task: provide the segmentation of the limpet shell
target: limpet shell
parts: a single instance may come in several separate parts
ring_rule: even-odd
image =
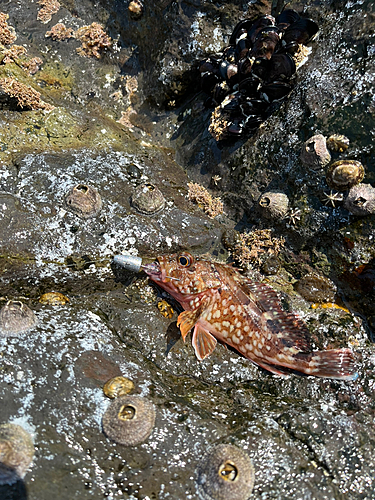
[[[102,423],[104,433],[111,439],[120,444],[127,446],[135,446],[141,443],[147,439],[151,433],[155,422],[155,409],[154,404],[142,397],[138,396],[121,396],[114,400],[103,415]]]
[[[302,148],[301,155],[301,160],[304,166],[313,169],[318,169],[323,167],[331,161],[331,156],[327,148],[326,144],[326,140],[324,136],[319,134],[308,139],[304,144]]]
[[[274,219],[280,219],[284,218],[288,211],[289,205],[289,201],[288,197],[285,193],[279,192],[266,192],[260,196],[258,203],[261,213],[265,218]]]
[[[42,295],[39,299],[39,303],[46,305],[64,305],[70,302],[69,298],[59,292],[47,292]]]
[[[350,188],[359,183],[363,180],[365,172],[364,173],[364,168],[360,162],[355,160],[350,160],[346,159],[337,161],[330,165],[327,172],[326,179],[329,186],[339,191],[344,191]]]
[[[85,184],[77,184],[65,195],[65,201],[67,208],[80,217],[85,219],[97,215],[101,209],[102,205],[101,197],[97,190],[93,187]]]
[[[347,197],[344,202],[344,207],[351,213],[355,215],[367,215],[375,213],[375,189],[369,184],[358,184],[350,189]]]
[[[334,302],[335,300],[337,289],[336,285],[328,278],[311,273],[309,273],[297,281],[294,286],[295,290],[306,300],[310,302],[317,303],[321,303]]]
[[[348,149],[350,142],[349,138],[343,135],[339,134],[334,134],[330,136],[329,136],[326,142],[327,144],[328,149],[332,151],[341,153],[347,149]]]
[[[132,380],[122,376],[116,376],[107,381],[103,387],[103,391],[106,396],[112,399],[129,394],[134,388],[134,384]]]
[[[0,313],[0,336],[6,337],[11,336],[17,336],[19,333],[27,331],[35,325],[37,321],[35,314],[28,306],[21,302],[9,300],[1,310]]]
[[[0,425],[0,485],[8,484],[12,484],[24,477],[32,461],[34,454],[34,447],[31,435],[19,425],[10,423]]]
[[[255,476],[252,462],[249,456],[241,449],[233,445],[225,444],[220,444],[212,449],[203,459],[197,470],[198,474],[197,483],[200,496],[205,500],[248,500],[253,489]]]
[[[146,183],[138,186],[135,190],[132,196],[132,205],[140,212],[144,214],[153,214],[163,209],[165,205],[165,199],[163,195],[159,189],[154,185],[150,183]]]

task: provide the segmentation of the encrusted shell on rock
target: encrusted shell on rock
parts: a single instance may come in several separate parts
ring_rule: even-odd
[[[329,163],[331,159],[331,156],[327,148],[326,139],[323,135],[319,134],[308,139],[304,144],[302,148],[301,155],[301,160],[304,166],[313,169],[318,169],[323,167]]]
[[[288,211],[289,203],[288,197],[285,193],[279,192],[266,192],[260,196],[258,203],[261,213],[265,218],[276,219],[280,219],[284,218]]]
[[[165,199],[163,195],[159,189],[154,185],[150,183],[146,183],[138,186],[135,190],[132,196],[132,205],[140,212],[146,214],[153,214],[163,209],[165,205]]]
[[[136,19],[138,19],[142,16],[144,11],[144,7],[143,3],[139,0],[131,0],[128,6],[129,13]]]
[[[326,142],[327,144],[328,149],[335,152],[339,152],[341,153],[346,150],[349,146],[350,141],[346,136],[339,134],[334,134],[330,136],[329,136]]]
[[[9,300],[0,311],[0,336],[6,337],[11,336],[17,336],[18,334],[26,331],[33,327],[38,322],[34,313],[26,304],[19,301],[15,301]]]
[[[39,299],[39,303],[46,305],[54,305],[52,306],[60,305],[64,305],[70,302],[69,298],[59,292],[47,292],[42,295]]]
[[[151,433],[155,422],[155,409],[154,404],[142,397],[138,396],[121,396],[114,400],[103,415],[102,423],[104,433],[111,439],[120,444],[127,446],[135,446],[141,443],[147,439]]]
[[[24,477],[32,461],[34,454],[34,447],[31,435],[19,425],[10,423],[0,425],[0,485],[12,484]]]
[[[103,391],[106,396],[112,399],[120,397],[120,396],[124,396],[129,393],[134,389],[134,385],[133,381],[125,377],[121,376],[117,376],[112,378],[106,382],[103,388]]]
[[[83,184],[78,184],[71,189],[65,196],[65,201],[67,208],[80,217],[85,219],[97,215],[101,209],[102,205],[102,201],[99,193],[94,187]]]
[[[233,445],[225,444],[220,444],[212,449],[203,459],[197,470],[198,474],[197,483],[200,496],[205,500],[248,500],[253,489],[255,476],[252,462],[249,456],[241,449]]]
[[[327,183],[329,186],[339,191],[344,191],[359,183],[363,180],[365,172],[364,173],[364,168],[360,162],[355,160],[344,159],[335,162],[329,166],[326,177]]]
[[[349,192],[344,202],[344,208],[354,215],[369,215],[375,213],[375,188],[368,184],[359,184],[352,187]]]

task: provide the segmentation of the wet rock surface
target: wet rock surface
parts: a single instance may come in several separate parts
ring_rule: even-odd
[[[145,1],[142,17],[131,17],[125,1],[61,2],[60,10],[45,24],[38,20],[39,3],[15,1],[0,6],[17,36],[15,43],[27,47],[27,58],[40,57],[44,64],[33,75],[23,69],[23,59],[0,64],[0,78],[13,78],[39,92],[41,99],[55,109],[21,109],[8,97],[0,95],[0,308],[10,300],[24,303],[37,317],[31,328],[12,337],[0,336],[0,424],[20,424],[33,438],[36,454],[22,482],[0,486],[0,498],[37,500],[106,498],[149,499],[198,499],[197,470],[208,449],[223,443],[241,448],[252,460],[256,480],[250,499],[371,499],[375,496],[374,376],[375,230],[373,212],[349,212],[349,191],[334,193],[325,181],[329,165],[307,170],[300,157],[303,144],[313,136],[346,135],[350,146],[331,151],[331,161],[359,160],[365,169],[364,185],[375,186],[373,92],[375,40],[371,30],[375,16],[373,3],[306,2],[288,4],[321,26],[307,63],[300,70],[296,87],[288,98],[254,135],[218,146],[208,131],[210,111],[204,107],[205,96],[199,92],[198,64],[201,59],[225,46],[237,20],[281,10],[277,2]],[[201,363],[195,357],[189,336],[184,344],[176,324],[180,306],[140,276],[110,269],[114,253],[150,256],[182,250],[226,260],[231,251],[223,244],[230,233],[237,241],[239,232],[272,229],[273,237],[286,239],[278,256],[257,255],[247,273],[254,279],[268,281],[280,294],[286,308],[297,312],[306,321],[317,349],[350,347],[357,353],[359,378],[351,383],[294,376],[282,380],[259,369],[235,352],[219,344],[212,355]],[[111,402],[102,392],[105,382],[120,375],[134,381],[133,395],[145,398],[155,406],[155,422],[150,438],[132,448],[113,442],[103,434],[102,419]],[[44,34],[60,22],[73,31],[99,22],[113,42],[103,38],[98,57],[83,56],[79,39],[54,40]],[[188,199],[188,182],[198,182],[224,201],[224,214],[211,218]],[[131,201],[139,186],[151,184],[159,189],[166,203],[158,213],[139,213]],[[66,196],[77,186],[90,186],[101,198],[87,218],[67,207]],[[288,201],[280,217],[259,217],[258,200],[266,193],[284,193]],[[39,300],[49,292],[62,293],[68,300]],[[168,315],[158,311],[161,300],[169,302]]]

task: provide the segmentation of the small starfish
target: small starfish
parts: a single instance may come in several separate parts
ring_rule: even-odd
[[[295,225],[297,221],[300,221],[301,217],[301,210],[299,209],[290,209],[290,211],[288,215],[287,216],[288,219],[290,224]]]
[[[334,192],[332,191],[328,194],[329,193],[324,193],[326,199],[324,202],[324,203],[327,207],[331,202],[332,207],[335,208],[335,204],[336,202],[338,203],[343,201],[343,194],[338,192]]]
[[[217,186],[219,181],[222,179],[219,175],[214,175],[212,178],[213,183],[214,181],[215,186]]]

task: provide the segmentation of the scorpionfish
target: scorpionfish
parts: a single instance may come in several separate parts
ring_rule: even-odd
[[[336,379],[352,380],[358,377],[354,367],[355,360],[353,352],[347,348],[322,351],[312,349],[311,340],[307,327],[297,315],[285,311],[276,292],[268,285],[253,281],[240,274],[237,269],[230,265],[212,262],[196,258],[186,252],[176,254],[160,256],[153,263],[142,266],[151,279],[179,302],[184,310],[178,317],[178,324],[184,341],[189,331],[193,328],[192,343],[197,357],[200,361],[211,355],[218,341],[234,348],[255,364],[275,374],[282,375],[295,371],[303,374]]]

